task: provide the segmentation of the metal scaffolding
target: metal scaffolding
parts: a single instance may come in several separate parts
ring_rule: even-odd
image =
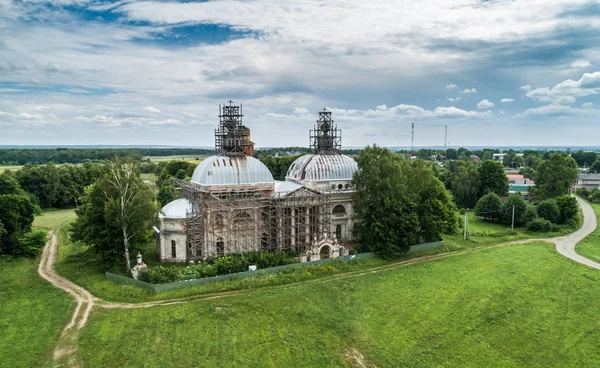
[[[217,154],[222,155],[236,156],[253,155],[254,144],[251,140],[251,136],[250,131],[242,122],[243,115],[242,110],[242,105],[237,106],[230,100],[227,104],[219,105],[219,125],[215,132],[215,147]]]
[[[241,191],[239,187],[232,186],[231,191],[222,191],[217,194],[208,192],[193,182],[177,181],[176,185],[180,192],[181,197],[188,199],[192,204],[192,211],[188,215],[186,221],[186,231],[189,260],[198,260],[233,253],[241,253],[255,250],[268,251],[284,251],[300,254],[312,249],[317,242],[331,238],[331,196],[327,193],[320,193],[303,188],[290,192],[265,193],[264,191],[249,190]]]
[[[319,112],[319,118],[316,122],[314,130],[310,130],[310,147],[314,152],[316,154],[338,154],[341,149],[341,131],[334,123],[331,112],[325,109],[321,112]]]

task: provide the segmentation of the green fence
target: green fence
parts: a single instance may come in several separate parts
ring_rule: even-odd
[[[324,259],[302,263],[296,263],[262,269],[258,269],[255,271],[248,271],[198,279],[193,279],[161,284],[153,284],[141,281],[128,277],[108,272],[105,273],[107,278],[115,283],[132,285],[154,291],[156,293],[206,284],[212,282],[250,277],[258,275],[271,273],[301,267],[311,266],[335,262],[346,262],[350,260],[357,260],[357,261],[375,258],[377,256],[373,253],[363,253],[355,255]],[[443,241],[438,242],[428,243],[410,246],[408,253],[412,253],[437,249],[443,246]]]

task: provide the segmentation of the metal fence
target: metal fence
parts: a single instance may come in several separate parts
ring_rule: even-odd
[[[323,259],[301,263],[296,263],[255,270],[204,278],[186,280],[160,284],[152,284],[124,276],[108,272],[105,273],[107,278],[115,283],[122,284],[132,285],[153,291],[157,293],[184,288],[202,285],[208,283],[219,281],[253,277],[253,276],[283,271],[299,267],[313,266],[318,265],[336,262],[346,262],[352,260],[363,260],[372,259],[378,257],[373,253],[361,253],[354,255]],[[442,248],[444,241],[437,242],[414,245],[409,248],[408,254]]]

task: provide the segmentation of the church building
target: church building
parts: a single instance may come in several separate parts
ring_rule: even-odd
[[[157,250],[161,260],[167,262],[187,262],[213,258],[222,255],[252,251],[286,251],[298,254],[302,259],[311,260],[348,254],[344,244],[352,240],[352,218],[353,208],[351,179],[358,166],[353,158],[341,154],[341,132],[333,122],[331,112],[326,110],[319,112],[319,117],[309,136],[313,153],[301,156],[290,167],[283,182],[274,180],[270,171],[262,162],[253,157],[254,148],[249,129],[242,124],[242,107],[230,102],[220,107],[219,124],[215,132],[216,155],[204,159],[196,168],[190,181],[177,181],[177,187],[180,198],[169,203],[161,209],[159,216],[160,221]]]

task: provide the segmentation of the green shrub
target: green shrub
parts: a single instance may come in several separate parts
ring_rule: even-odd
[[[21,250],[22,254],[26,256],[33,257],[40,254],[47,241],[48,236],[46,231],[42,230],[33,230],[27,233],[26,233],[19,239],[19,243]]]
[[[181,271],[178,267],[170,266],[163,266],[159,265],[148,269],[148,271],[140,273],[139,280],[154,284],[158,284],[171,282],[175,281],[179,279],[181,275]]]
[[[579,188],[576,192],[578,195],[585,199],[588,199],[590,195],[591,194],[589,189],[585,187],[581,187],[583,188]]]
[[[560,216],[559,223],[564,224],[572,219],[576,218],[579,212],[579,207],[577,201],[575,197],[569,195],[565,195],[558,198],[556,200],[560,212]]]
[[[495,218],[499,218],[500,216],[501,203],[498,195],[492,192],[481,197],[478,201],[475,208],[475,212],[477,216],[487,219],[491,220]]]
[[[546,219],[542,218],[537,218],[526,224],[528,230],[534,232],[548,232],[552,230],[553,226],[551,222]]]
[[[537,218],[538,218],[538,213],[536,207],[532,205],[528,205],[526,210],[523,214],[522,219],[523,223],[528,223]]]
[[[527,208],[527,204],[520,193],[514,193],[514,194],[510,194],[502,205],[501,210],[501,218],[502,222],[510,225],[512,222],[513,210],[514,206],[514,222],[515,226],[519,226],[524,224],[522,217]]]
[[[556,224],[560,222],[560,209],[555,199],[551,199],[541,202],[538,206],[537,211],[539,217],[547,220],[552,223]]]

